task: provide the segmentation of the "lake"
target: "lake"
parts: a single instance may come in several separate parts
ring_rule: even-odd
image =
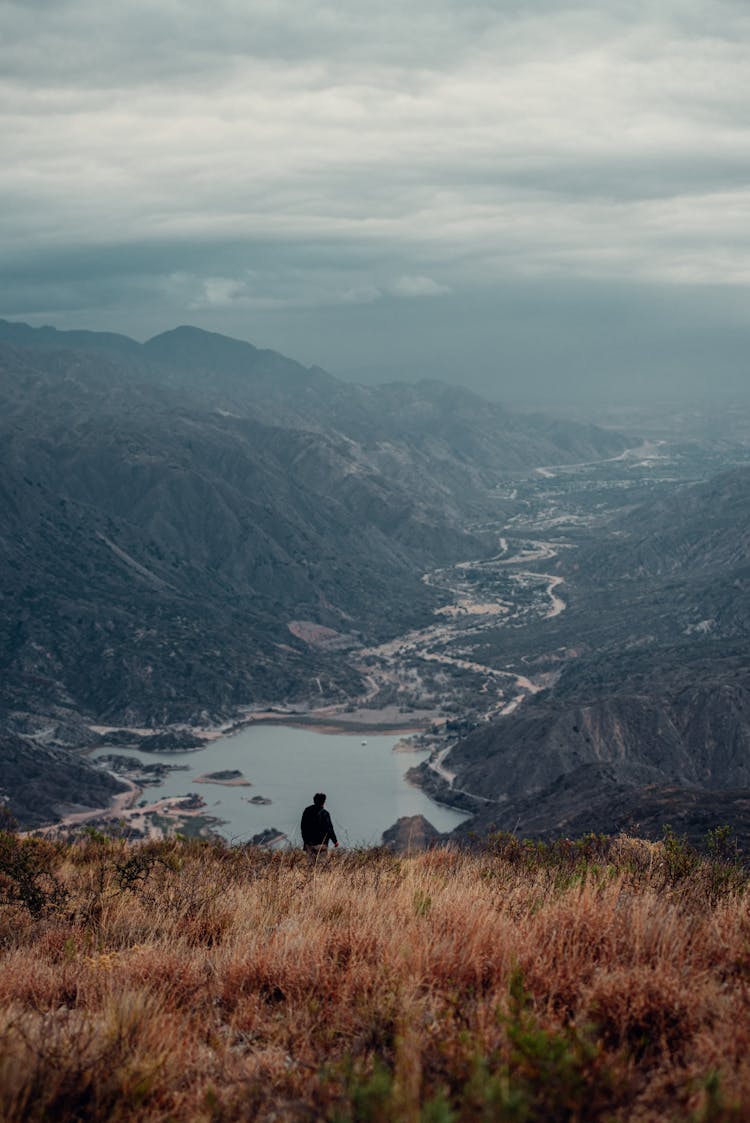
[[[340,843],[347,846],[379,844],[382,832],[403,816],[422,814],[440,831],[451,830],[468,816],[435,802],[405,779],[405,772],[428,756],[426,752],[402,753],[392,751],[401,735],[335,734],[279,725],[256,725],[208,743],[204,749],[156,754],[126,748],[100,749],[93,756],[115,753],[148,763],[156,760],[187,767],[188,771],[176,771],[143,791],[149,803],[163,797],[198,792],[206,801],[205,813],[222,821],[214,829],[232,842],[243,842],[267,828],[278,828],[294,845],[301,845],[299,826],[301,813],[316,791],[327,792],[327,805]],[[232,769],[240,771],[253,787],[241,787],[195,782],[199,775]],[[268,807],[247,802],[256,795],[272,800]]]

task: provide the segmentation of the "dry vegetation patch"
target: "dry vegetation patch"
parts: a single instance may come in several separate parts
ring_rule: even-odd
[[[421,1123],[675,1120],[720,1123],[750,1118],[750,922],[745,871],[735,855],[722,852],[702,859],[671,836],[659,845],[630,839],[595,839],[543,848],[504,836],[479,854],[444,848],[402,859],[381,851],[350,852],[312,868],[301,854],[176,840],[135,846],[96,835],[66,845],[3,834],[0,840],[0,1120],[316,1120]]]

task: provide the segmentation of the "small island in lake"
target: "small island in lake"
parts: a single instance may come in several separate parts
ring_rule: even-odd
[[[270,847],[277,845],[288,838],[285,833],[275,828],[268,828],[253,836],[250,840],[251,845]]]
[[[228,786],[252,786],[251,782],[246,779],[240,770],[232,769],[227,769],[203,774],[195,779],[195,783],[211,783],[222,784]]]

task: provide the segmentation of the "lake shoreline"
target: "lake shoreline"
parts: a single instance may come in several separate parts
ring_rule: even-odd
[[[280,714],[272,721],[250,721],[204,741],[205,756],[196,759],[196,748],[163,753],[163,757],[180,766],[147,782],[146,809],[166,828],[165,800],[179,800],[174,811],[186,810],[181,800],[202,787],[209,806],[201,798],[205,813],[218,816],[224,824],[215,832],[230,840],[257,835],[272,828],[296,839],[300,811],[315,790],[328,790],[337,833],[344,844],[379,844],[383,831],[404,815],[422,814],[443,831],[452,829],[465,815],[442,800],[434,800],[405,775],[410,764],[428,753],[428,748],[405,741],[417,733],[417,726],[398,723],[398,733],[388,724],[355,732],[348,723],[335,722],[333,731],[328,716],[315,722],[279,720]],[[148,754],[134,745],[119,747],[119,754],[134,761],[131,779],[140,778],[143,760]],[[142,821],[143,806],[118,817]],[[107,754],[106,747],[92,750],[91,757]],[[244,793],[255,791],[263,798],[248,800]]]
[[[349,715],[341,712],[327,712],[323,709],[319,711],[281,711],[267,710],[241,716],[225,731],[219,732],[219,736],[231,735],[253,725],[282,725],[334,734],[406,735],[423,732],[436,724],[444,722],[445,718],[436,711],[424,713],[410,721],[404,714],[397,718],[384,715],[378,719],[376,711],[371,711],[372,716],[363,717],[362,713]],[[211,739],[217,736],[217,729],[195,728],[196,735]]]
[[[383,724],[360,722],[347,723],[334,721],[330,719],[285,719],[274,720],[266,719],[255,722],[248,722],[247,725],[280,724],[294,728],[305,729],[317,732],[335,735],[344,734],[399,735],[403,736],[423,732],[433,723],[407,724],[395,724],[387,723]]]
[[[89,755],[107,744],[107,733],[125,731],[136,737],[187,730],[203,740],[204,744],[194,746],[190,749],[142,748],[138,746],[139,751],[153,755],[169,755],[173,752],[202,752],[211,742],[220,738],[231,737],[255,725],[285,726],[333,735],[393,735],[406,736],[424,732],[437,724],[442,724],[446,719],[436,711],[431,717],[422,716],[412,721],[406,719],[396,720],[385,717],[381,720],[354,716],[349,720],[346,715],[320,712],[280,711],[267,710],[252,714],[244,714],[223,725],[215,726],[202,726],[168,725],[159,727],[89,726],[102,738],[101,745],[87,746],[82,755]],[[113,750],[119,747],[136,747],[112,745]]]

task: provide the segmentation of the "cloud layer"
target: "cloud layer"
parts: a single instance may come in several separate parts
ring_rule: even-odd
[[[746,4],[705,0],[579,3],[417,0],[413,4],[274,0],[165,0],[161,5],[125,0],[114,9],[85,0],[5,3],[0,20],[3,51],[0,188],[0,314],[104,325],[142,334],[184,319],[247,335],[260,331],[266,344],[316,352],[302,356],[341,368],[355,365],[360,317],[397,304],[400,320],[381,356],[387,369],[410,355],[429,315],[458,324],[465,312],[517,292],[561,308],[569,286],[633,293],[673,294],[676,304],[724,307],[728,323],[745,314],[750,272],[750,128],[748,121],[750,18]],[[338,352],[312,324],[316,308],[319,322],[339,316]],[[584,336],[595,312],[583,298],[576,315]]]

